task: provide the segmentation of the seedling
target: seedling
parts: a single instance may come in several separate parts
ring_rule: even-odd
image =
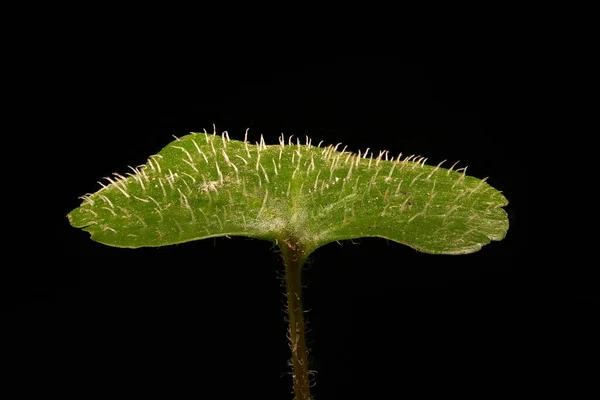
[[[427,165],[424,157],[370,150],[349,152],[339,144],[326,146],[297,138],[280,136],[279,145],[266,145],[263,138],[253,144],[247,140],[247,130],[244,141],[230,140],[228,134],[193,133],[175,140],[149,159],[146,164],[107,178],[100,191],[82,196],[82,204],[67,215],[71,225],[90,233],[93,240],[111,246],[129,248],[168,245],[221,236],[243,236],[271,241],[279,247],[284,262],[294,395],[296,400],[310,400],[310,386],[301,289],[301,274],[304,262],[313,251],[329,242],[366,237],[379,237],[407,245],[419,251],[434,254],[464,254],[476,252],[489,242],[503,239],[508,229],[508,218],[503,208],[508,202],[501,193],[482,180],[466,175],[466,168],[442,167],[444,161],[434,166]]]

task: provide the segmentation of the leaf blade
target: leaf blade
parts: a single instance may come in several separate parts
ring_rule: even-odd
[[[262,141],[254,145],[214,135],[191,134],[172,142],[134,173],[109,180],[110,184],[83,200],[82,205],[68,214],[70,223],[91,233],[92,239],[105,244],[121,247],[161,246],[220,236],[243,236],[276,241],[291,235],[304,247],[307,254],[330,242],[371,236],[389,239],[431,254],[465,254],[476,251],[491,241],[503,240],[509,227],[506,212],[501,208],[509,203],[504,196],[486,182],[457,171],[426,165],[423,158],[387,159],[388,155],[382,151],[377,158],[337,150],[337,146],[315,147],[309,143],[267,146]]]

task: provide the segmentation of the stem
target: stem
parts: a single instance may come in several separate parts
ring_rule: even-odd
[[[307,349],[305,338],[305,324],[303,315],[301,274],[305,258],[304,252],[300,245],[292,239],[288,239],[280,241],[280,247],[285,267],[285,275],[290,345],[292,356],[293,378],[294,400],[310,400],[310,388]]]

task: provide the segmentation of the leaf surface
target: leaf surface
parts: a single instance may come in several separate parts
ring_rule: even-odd
[[[351,153],[337,150],[339,146],[316,146],[309,142],[303,144],[282,138],[278,145],[265,145],[263,140],[253,145],[246,141],[229,140],[229,136],[192,133],[169,144],[157,154],[150,157],[145,165],[106,179],[101,190],[83,197],[82,204],[67,215],[71,224],[90,233],[93,240],[111,246],[132,248],[167,245],[220,236],[244,236],[277,242],[291,237],[305,249],[306,254],[332,241],[365,237],[380,237],[404,244],[422,252],[438,254],[463,254],[475,252],[490,241],[504,239],[509,226],[507,215],[503,208],[508,202],[501,193],[482,180],[466,175],[466,169],[456,170],[427,165],[422,157],[394,157],[386,152]]]

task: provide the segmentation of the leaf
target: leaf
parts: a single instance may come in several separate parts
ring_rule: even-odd
[[[475,252],[490,241],[504,239],[509,226],[506,212],[501,208],[509,202],[501,193],[482,180],[466,175],[466,168],[456,170],[426,165],[423,157],[391,157],[387,151],[374,154],[368,151],[356,154],[338,150],[339,145],[323,147],[313,145],[309,140],[304,144],[281,137],[279,145],[266,146],[262,137],[260,143],[231,140],[225,133],[221,136],[192,133],[173,142],[149,159],[145,165],[124,174],[116,174],[96,193],[84,196],[82,204],[67,215],[71,224],[90,233],[93,240],[112,246],[132,248],[167,245],[220,236],[244,236],[272,241],[292,239],[303,248],[306,255],[332,241],[365,237],[380,237],[404,244],[422,252],[438,254],[463,254]]]

